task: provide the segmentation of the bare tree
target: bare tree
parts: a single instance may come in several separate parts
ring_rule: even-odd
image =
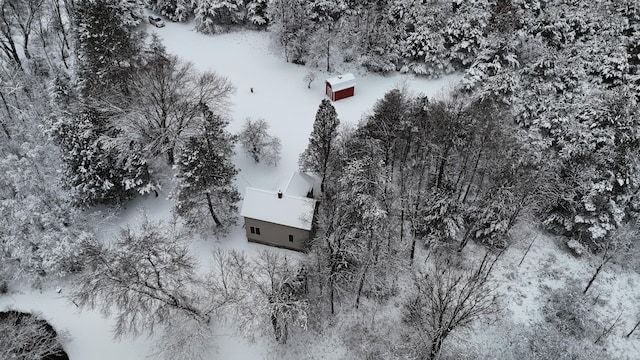
[[[41,15],[41,10],[44,0],[7,0],[2,5],[3,9],[2,12],[4,16],[10,16],[11,18],[12,25],[19,30],[24,54],[26,59],[30,59],[31,55],[29,49],[29,41],[33,26],[33,24],[39,21],[38,17]]]
[[[269,125],[266,121],[262,119],[252,120],[248,117],[239,135],[239,141],[244,149],[256,163],[262,161],[270,165],[276,166],[280,158],[281,148],[281,144],[280,139],[268,133]]]
[[[138,335],[142,333],[153,333],[156,326],[166,324],[178,316],[187,317],[198,323],[208,324],[215,309],[204,305],[202,297],[198,291],[202,283],[195,273],[196,261],[189,252],[184,233],[180,232],[174,221],[168,225],[150,220],[143,213],[139,229],[123,228],[118,236],[108,246],[94,242],[85,244],[86,271],[78,276],[75,282],[71,300],[80,307],[99,308],[105,316],[115,312],[114,336],[121,337],[126,334]],[[208,304],[216,303],[214,299],[207,299]]]
[[[16,44],[14,38],[14,33],[13,26],[10,20],[11,20],[9,7],[4,2],[0,7],[0,47],[8,60],[14,63],[14,64],[18,69],[23,70],[22,66],[22,62],[18,53]]]
[[[122,117],[119,127],[145,145],[147,150],[152,156],[165,155],[168,163],[173,165],[175,157],[175,151],[182,141],[195,133],[200,127],[198,121],[201,117],[201,103],[217,114],[223,114],[226,110],[229,97],[236,89],[227,78],[212,72],[198,73],[191,63],[183,63],[175,56],[167,54],[159,39],[154,38],[151,45],[152,51],[148,64],[133,77],[131,109],[128,115]]]
[[[32,314],[18,312],[15,311],[0,312],[0,359],[29,360],[51,358],[64,352],[60,343],[69,336],[65,334],[58,334],[52,326],[47,321],[40,319]]]
[[[606,265],[624,252],[628,251],[632,245],[632,240],[636,238],[638,234],[637,230],[634,229],[627,225],[623,225],[610,234],[602,246],[602,256],[598,265],[583,292],[583,294],[586,294],[604,267]]]
[[[249,261],[243,253],[232,251],[227,252],[220,250],[214,253],[215,272],[210,278],[209,284],[214,293],[223,293],[228,300],[228,308],[233,317],[233,324],[246,336],[252,338],[257,334],[264,333],[272,331],[276,341],[283,344],[287,342],[289,329],[292,325],[306,330],[307,318],[307,305],[305,287],[305,276],[304,271],[296,270],[294,263],[281,254],[270,251],[261,251],[255,259]]]
[[[215,333],[212,331],[211,324],[200,322],[191,317],[179,315],[168,320],[161,335],[156,339],[154,352],[151,355],[155,358],[159,356],[167,360],[179,359],[184,360],[204,360],[206,354],[210,352],[211,348],[215,346]]]
[[[308,88],[310,88],[311,84],[316,78],[316,73],[312,71],[308,71],[310,72],[307,72],[304,78],[304,80],[307,84]]]
[[[428,272],[416,274],[414,279],[415,291],[405,306],[405,321],[416,330],[418,345],[424,352],[422,356],[427,359],[438,359],[444,341],[454,330],[468,326],[478,319],[497,313],[496,293],[491,283],[491,273],[499,255],[494,257],[486,253],[478,265],[466,271],[460,271],[452,267],[444,257],[436,258],[432,267]]]

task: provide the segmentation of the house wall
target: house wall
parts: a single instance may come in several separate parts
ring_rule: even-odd
[[[332,96],[332,89],[330,84],[328,83],[330,82],[325,82],[325,94],[330,97]]]
[[[263,221],[245,217],[245,229],[247,238],[249,241],[280,247],[299,251],[303,251],[307,249],[307,245],[310,238],[310,231],[290,227]],[[289,241],[289,235],[293,235],[293,242]],[[255,233],[256,228],[260,228],[260,234]],[[254,233],[251,233],[251,227],[254,227]]]
[[[333,99],[331,99],[335,101],[352,96],[354,96],[354,87],[352,87],[338,91],[333,94]]]

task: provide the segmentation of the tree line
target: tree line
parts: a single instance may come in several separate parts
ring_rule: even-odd
[[[578,241],[589,250],[602,253],[602,261],[583,290],[586,294],[613,254],[633,248],[634,233],[623,233],[638,222],[639,175],[638,51],[640,11],[631,1],[563,2],[478,1],[462,2],[318,2],[274,1],[266,4],[269,24],[288,61],[330,66],[335,47],[344,47],[342,56],[374,71],[401,69],[429,76],[463,70],[462,86],[444,98],[430,98],[398,88],[387,92],[354,128],[342,126],[329,100],[320,103],[307,149],[300,156],[300,168],[321,176],[323,193],[317,217],[317,230],[306,258],[299,264],[268,252],[250,260],[241,253],[217,252],[213,255],[214,270],[202,276],[188,250],[188,230],[222,234],[234,224],[239,196],[232,182],[237,171],[230,160],[237,140],[255,161],[277,163],[280,142],[266,133],[266,122],[248,120],[244,129],[259,129],[260,138],[229,134],[225,109],[234,90],[230,81],[215,72],[197,72],[193,66],[166,52],[160,40],[136,30],[143,16],[136,2],[96,0],[40,1],[4,1],[2,35],[0,163],[1,248],[2,278],[26,277],[37,283],[47,277],[79,273],[73,298],[77,305],[116,314],[116,335],[161,332],[162,352],[169,358],[191,352],[196,359],[212,341],[211,324],[233,315],[246,335],[268,334],[282,344],[290,338],[290,328],[315,328],[348,309],[380,304],[406,290],[401,307],[408,335],[395,354],[436,359],[451,332],[497,311],[491,273],[499,253],[515,241],[510,232],[519,221],[532,221]],[[111,245],[97,243],[93,230],[85,226],[84,208],[96,205],[118,206],[131,198],[161,190],[163,174],[176,167],[172,200],[185,229],[144,219],[140,228],[124,228]],[[489,254],[470,266],[454,263],[472,242],[481,245]],[[192,14],[186,4],[169,1],[162,14]],[[200,30],[226,22],[194,14]],[[434,257],[425,269],[415,264],[421,253]],[[402,273],[411,273],[410,288],[401,288]],[[342,43],[347,34],[359,44]],[[229,7],[215,14],[227,17]],[[175,15],[179,21],[192,15]]]

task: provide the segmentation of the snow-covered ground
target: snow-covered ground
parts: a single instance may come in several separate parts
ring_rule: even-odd
[[[297,165],[298,156],[305,149],[319,103],[324,97],[324,79],[334,75],[315,70],[317,77],[309,90],[303,78],[310,69],[285,62],[272,48],[268,33],[247,31],[215,36],[207,36],[195,32],[192,25],[169,23],[162,29],[148,28],[163,38],[168,51],[194,63],[199,70],[211,70],[228,77],[238,89],[232,100],[230,131],[238,132],[246,117],[263,118],[271,125],[270,131],[282,140],[282,157],[277,167],[254,163],[238,149],[234,162],[241,171],[237,179],[238,188],[242,194],[246,186],[275,190],[284,186]],[[578,259],[559,249],[562,244],[548,235],[522,231],[523,241],[504,254],[498,274],[508,315],[514,323],[527,324],[543,321],[541,310],[549,290],[574,282],[583,287],[593,270],[584,259]],[[144,338],[113,340],[110,329],[113,321],[95,311],[80,311],[64,297],[69,291],[65,282],[46,284],[42,292],[28,290],[0,297],[0,307],[39,312],[59,330],[68,331],[72,340],[64,346],[72,360],[137,360],[153,353],[153,339]],[[383,76],[366,74],[343,63],[342,72],[354,72],[357,78],[356,96],[333,103],[343,124],[354,124],[390,89],[399,86],[431,96],[440,96],[460,79],[457,75],[435,80],[418,79],[404,75]],[[217,346],[208,359],[342,359],[348,357],[344,343],[334,334],[315,340],[312,345],[304,347],[293,343],[277,348],[265,346],[265,342],[250,343],[226,330],[220,328]],[[640,299],[639,277],[636,273],[617,276],[615,266],[605,269],[590,291],[608,300],[611,305],[594,309],[612,320],[621,311],[627,312],[620,328],[628,331],[635,321],[636,305]],[[153,218],[170,218],[171,203],[166,197],[169,189],[165,189],[159,197],[149,196],[132,201],[114,217],[99,223],[99,232],[106,238],[119,227],[135,221],[142,208]],[[253,253],[265,246],[247,243],[240,223],[224,238],[195,238],[191,249],[205,267],[215,246],[223,246]],[[640,359],[640,346],[637,340],[620,338],[620,329],[608,343],[611,358]],[[522,265],[518,265],[530,238],[539,235]],[[488,334],[480,333],[466,340],[472,343],[486,342]],[[290,256],[304,256],[289,251]]]
[[[272,50],[269,33],[247,31],[215,36],[208,36],[195,32],[191,24],[168,23],[163,29],[147,28],[163,37],[168,52],[178,54],[183,60],[193,62],[199,70],[212,70],[229,78],[238,89],[232,99],[230,131],[238,132],[247,117],[265,119],[270,125],[270,132],[282,140],[282,157],[277,167],[254,163],[238,149],[234,164],[241,170],[236,183],[242,194],[247,186],[274,190],[285,185],[293,171],[297,169],[298,156],[306,147],[317,109],[324,96],[324,79],[334,75],[315,70],[317,77],[309,89],[303,79],[309,68],[288,63]],[[144,338],[113,340],[111,330],[112,321],[96,311],[80,311],[65,298],[69,289],[63,280],[58,284],[45,284],[42,291],[25,290],[0,297],[0,309],[9,308],[40,313],[58,330],[67,331],[72,339],[64,346],[72,360],[139,360],[152,353],[153,339]],[[357,76],[356,96],[333,103],[343,124],[355,124],[387,91],[399,86],[431,96],[440,96],[458,80],[457,75],[435,80],[416,79],[405,75],[382,76],[360,73],[358,69],[345,68],[342,72],[354,72]],[[283,357],[282,351],[289,352],[288,358],[342,358],[345,353],[336,339],[329,337],[311,348],[298,348],[291,346],[276,351],[250,343],[221,328],[217,349],[212,351],[210,359],[267,359]],[[165,198],[169,190],[165,188],[159,197],[149,196],[132,201],[112,218],[96,220],[99,235],[107,238],[115,233],[119,227],[135,222],[142,208],[153,218],[170,218],[171,202]],[[215,246],[225,246],[253,253],[265,246],[247,243],[244,231],[239,223],[225,239],[205,238],[193,239],[193,252],[204,265],[208,261]],[[293,257],[301,254],[289,252]]]

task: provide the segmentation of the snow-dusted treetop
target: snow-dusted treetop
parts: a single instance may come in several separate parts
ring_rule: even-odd
[[[284,192],[280,198],[277,191],[271,191],[248,187],[245,192],[242,208],[240,214],[244,217],[306,230],[311,230],[313,214],[315,206],[315,199],[291,195]]]
[[[331,85],[331,87],[334,92],[338,91],[355,86],[356,85],[355,76],[350,73],[342,74],[325,80]]]

